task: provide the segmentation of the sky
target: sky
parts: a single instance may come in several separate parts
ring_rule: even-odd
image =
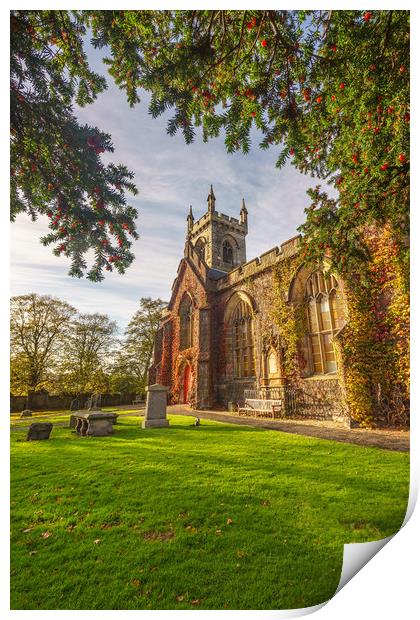
[[[279,146],[265,151],[259,148],[258,132],[254,132],[251,150],[248,155],[226,153],[223,136],[204,144],[198,128],[195,143],[186,146],[182,134],[170,137],[165,130],[170,113],[155,120],[148,113],[147,95],[134,109],[128,106],[124,95],[109,77],[107,90],[92,104],[75,112],[81,122],[96,126],[112,135],[115,152],[103,159],[125,164],[134,172],[139,194],[128,201],[140,212],[137,223],[140,239],[134,242],[135,261],[123,277],[117,273],[106,274],[104,282],[96,283],[68,276],[69,259],[53,256],[51,247],[43,247],[38,239],[47,231],[47,218],[43,216],[33,223],[26,215],[20,215],[11,227],[11,295],[18,295],[32,292],[56,296],[69,302],[82,312],[103,312],[116,320],[122,332],[137,308],[139,299],[146,296],[168,300],[179,262],[182,258],[186,232],[186,219],[190,203],[197,220],[207,209],[207,196],[212,182],[216,199],[216,210],[237,218],[244,197],[248,211],[247,259],[250,260],[295,235],[298,227],[304,220],[303,211],[309,200],[305,190],[317,181],[302,175],[289,165],[279,171],[275,167]],[[108,72],[101,60],[105,52],[88,48],[89,61],[93,68],[104,75]]]

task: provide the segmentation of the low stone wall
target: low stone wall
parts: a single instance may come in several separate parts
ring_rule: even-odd
[[[33,411],[70,409],[70,404],[75,396],[59,395],[52,395],[42,392],[32,395],[31,399],[32,401],[31,408]],[[110,407],[120,405],[131,404],[135,397],[135,393],[126,393],[122,394],[102,394],[101,399],[101,407]],[[10,395],[10,412],[14,413],[22,411],[26,406],[27,396],[18,396]],[[78,397],[82,409],[91,394],[84,394]]]
[[[320,379],[312,378],[300,381],[286,390],[286,405],[288,417],[318,419],[326,419],[344,421],[348,418],[342,391],[337,378],[325,379]]]
[[[341,388],[337,378],[312,378],[310,379],[303,379],[292,385],[288,385],[284,389],[286,416],[289,418],[330,420],[347,421],[346,409]],[[227,408],[228,402],[233,402],[242,406],[244,402],[244,390],[254,389],[258,387],[252,382],[230,382],[223,384],[215,385],[215,404]]]

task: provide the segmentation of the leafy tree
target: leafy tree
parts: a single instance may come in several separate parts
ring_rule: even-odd
[[[102,392],[107,390],[108,384],[107,368],[110,362],[115,341],[115,335],[117,328],[116,322],[111,320],[106,314],[95,313],[93,314],[80,314],[74,318],[66,344],[59,370],[61,389],[77,395],[88,392]]]
[[[287,162],[331,184],[339,196],[329,196],[315,187],[311,191],[312,204],[307,208],[307,220],[301,228],[306,239],[306,258],[320,261],[327,251],[337,272],[352,272],[369,259],[368,244],[363,240],[366,227],[378,231],[385,225],[392,231],[402,266],[408,262],[409,138],[409,11],[381,11],[194,11],[156,11],[12,12],[13,51],[12,62],[12,120],[15,113],[17,157],[12,157],[17,210],[42,210],[49,190],[36,167],[44,152],[52,153],[58,143],[56,161],[63,162],[68,173],[65,186],[94,204],[110,201],[118,193],[89,180],[85,167],[110,142],[87,129],[79,135],[78,150],[60,123],[78,84],[78,98],[82,104],[92,100],[104,86],[99,76],[91,75],[84,58],[81,36],[89,26],[94,47],[107,49],[106,63],[118,86],[126,91],[130,106],[140,101],[140,88],[151,92],[150,114],[155,117],[173,109],[167,130],[172,135],[181,130],[188,143],[195,138],[195,127],[202,127],[204,141],[224,132],[227,151],[249,151],[251,130],[255,127],[262,133],[261,148],[279,147],[278,167]],[[101,247],[107,217],[101,225],[83,228],[81,235],[87,244],[94,236],[97,259],[89,278],[99,279],[101,265],[110,268],[113,256],[121,270],[131,258]],[[56,125],[55,143],[51,137],[41,149],[46,122],[39,122],[44,104],[53,97],[51,108],[52,127]],[[45,75],[58,76],[57,88],[50,77],[43,77],[42,96],[33,99],[28,72],[38,84],[37,66],[49,68]],[[60,251],[74,252],[74,274],[80,275],[82,268],[76,249],[80,236]],[[72,147],[74,171],[64,156],[65,144]],[[94,210],[87,207],[72,225],[83,222]],[[53,224],[57,230],[47,241],[60,234],[60,221],[53,212]],[[124,248],[122,220],[115,228]],[[95,197],[94,186],[101,187],[100,202]],[[41,127],[33,140],[30,126]],[[22,120],[28,135],[17,132]],[[93,221],[100,220],[95,211]]]
[[[93,44],[110,50],[106,61],[117,84],[126,91],[131,106],[139,100],[139,87],[151,92],[150,113],[155,117],[173,109],[167,128],[171,135],[181,130],[188,144],[195,138],[195,127],[202,126],[204,141],[224,131],[227,151],[249,151],[251,130],[254,126],[262,133],[261,148],[279,145],[278,167],[289,161],[301,171],[328,181],[337,191],[339,197],[329,196],[316,188],[311,190],[312,203],[307,210],[307,222],[301,227],[307,243],[306,255],[309,259],[320,260],[328,251],[336,271],[350,272],[368,259],[368,249],[363,237],[366,226],[381,229],[386,223],[392,230],[402,264],[407,260],[409,176],[409,11],[244,11],[113,11],[84,13],[94,33]]]
[[[15,219],[18,213],[28,213],[34,221],[39,214],[48,215],[50,232],[41,239],[44,245],[54,244],[54,255],[63,254],[71,259],[70,275],[81,277],[87,268],[85,253],[92,249],[95,256],[86,276],[94,281],[103,279],[103,269],[111,271],[115,268],[122,274],[134,259],[128,235],[137,238],[134,220],[138,212],[126,203],[125,192],[138,193],[132,181],[134,175],[124,165],[106,164],[101,160],[101,153],[114,151],[111,137],[97,128],[79,124],[73,110],[75,102],[81,107],[92,102],[106,87],[106,79],[91,71],[82,45],[86,30],[81,13],[65,11],[11,11],[10,21],[11,29],[11,219]]]
[[[158,329],[162,313],[167,304],[160,299],[154,300],[149,297],[140,299],[139,308],[131,319],[125,332],[125,336],[121,344],[112,373],[114,389],[118,391],[130,391],[143,392],[147,383],[147,374],[151,362],[156,333]]]
[[[33,293],[26,295],[11,297],[10,335],[11,339],[11,390],[15,393],[28,395],[27,407],[31,408],[31,397],[33,392],[50,386],[52,379],[52,374],[57,365],[62,349],[66,346],[71,326],[71,321],[77,310],[70,305],[56,298],[46,295],[40,296]]]

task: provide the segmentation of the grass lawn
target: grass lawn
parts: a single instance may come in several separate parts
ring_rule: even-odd
[[[112,438],[79,438],[67,428],[53,428],[50,441],[25,442],[25,431],[12,431],[11,609],[279,609],[312,606],[333,596],[340,577],[344,543],[375,540],[394,533],[402,523],[406,509],[409,485],[409,454],[209,421],[194,429],[192,417],[170,416],[171,428],[140,430],[138,417],[120,418]]]

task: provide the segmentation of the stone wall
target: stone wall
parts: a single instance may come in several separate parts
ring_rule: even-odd
[[[32,396],[32,404],[31,409],[37,411],[62,410],[66,410],[70,409],[70,404],[75,396],[57,395],[50,395],[47,393],[41,392]],[[125,393],[123,394],[102,394],[101,399],[101,407],[107,407],[122,405],[131,404],[135,397],[135,393]],[[14,413],[22,411],[26,406],[26,396],[18,396],[10,395],[10,411]],[[91,394],[83,394],[78,398],[82,407],[91,395]]]

